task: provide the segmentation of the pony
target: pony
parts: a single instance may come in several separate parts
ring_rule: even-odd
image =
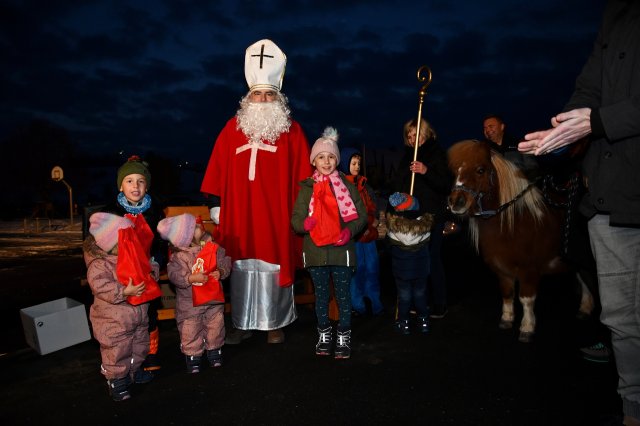
[[[535,332],[536,320],[534,309],[538,287],[542,276],[572,271],[571,267],[561,256],[564,217],[565,213],[562,209],[554,208],[545,201],[544,195],[535,182],[530,182],[516,166],[483,142],[475,140],[462,140],[448,149],[449,167],[455,177],[455,182],[448,199],[448,205],[451,212],[460,217],[469,218],[469,232],[472,243],[483,260],[498,278],[502,299],[502,312],[499,327],[503,329],[512,329],[514,320],[515,282],[519,284],[519,298],[523,313],[519,330],[519,342],[530,342]],[[593,298],[583,280],[578,276],[582,291],[580,314],[587,316],[591,314],[594,306]]]

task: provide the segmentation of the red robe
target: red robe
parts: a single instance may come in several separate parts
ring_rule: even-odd
[[[219,196],[221,200],[220,219],[220,245],[224,247],[233,261],[244,259],[259,259],[280,266],[279,284],[283,287],[293,284],[296,264],[301,263],[301,238],[294,233],[290,223],[293,206],[299,190],[299,182],[311,175],[309,159],[310,152],[307,140],[299,124],[293,120],[289,132],[281,134],[274,145],[275,153],[258,149],[255,164],[255,177],[252,182],[249,178],[251,148],[236,154],[236,149],[248,144],[248,139],[237,127],[236,117],[228,121],[216,140],[201,187],[202,192]]]

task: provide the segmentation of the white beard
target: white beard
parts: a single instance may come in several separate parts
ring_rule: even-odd
[[[290,111],[286,104],[286,99],[283,95],[273,102],[260,102],[254,103],[249,101],[248,96],[245,96],[240,103],[240,108],[237,113],[237,128],[241,130],[249,139],[249,143],[257,143],[262,142],[274,144],[282,133],[288,132],[291,124],[290,115]]]

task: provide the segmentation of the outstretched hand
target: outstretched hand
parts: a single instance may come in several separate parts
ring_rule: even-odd
[[[528,154],[541,155],[549,153],[579,140],[586,136],[592,132],[590,118],[591,112],[591,108],[579,108],[563,113],[557,115],[551,119],[552,128],[546,130],[534,132],[525,135],[525,140],[519,143],[518,147],[518,151]]]

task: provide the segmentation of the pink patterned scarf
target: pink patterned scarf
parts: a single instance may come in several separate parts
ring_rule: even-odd
[[[336,170],[327,176],[322,174],[316,170],[313,174],[312,177],[316,183],[323,183],[326,179],[330,181],[338,205],[341,218],[346,223],[359,218],[353,201],[347,187],[341,178],[339,172]],[[312,194],[309,205],[309,215],[311,216],[313,212],[314,198]]]

